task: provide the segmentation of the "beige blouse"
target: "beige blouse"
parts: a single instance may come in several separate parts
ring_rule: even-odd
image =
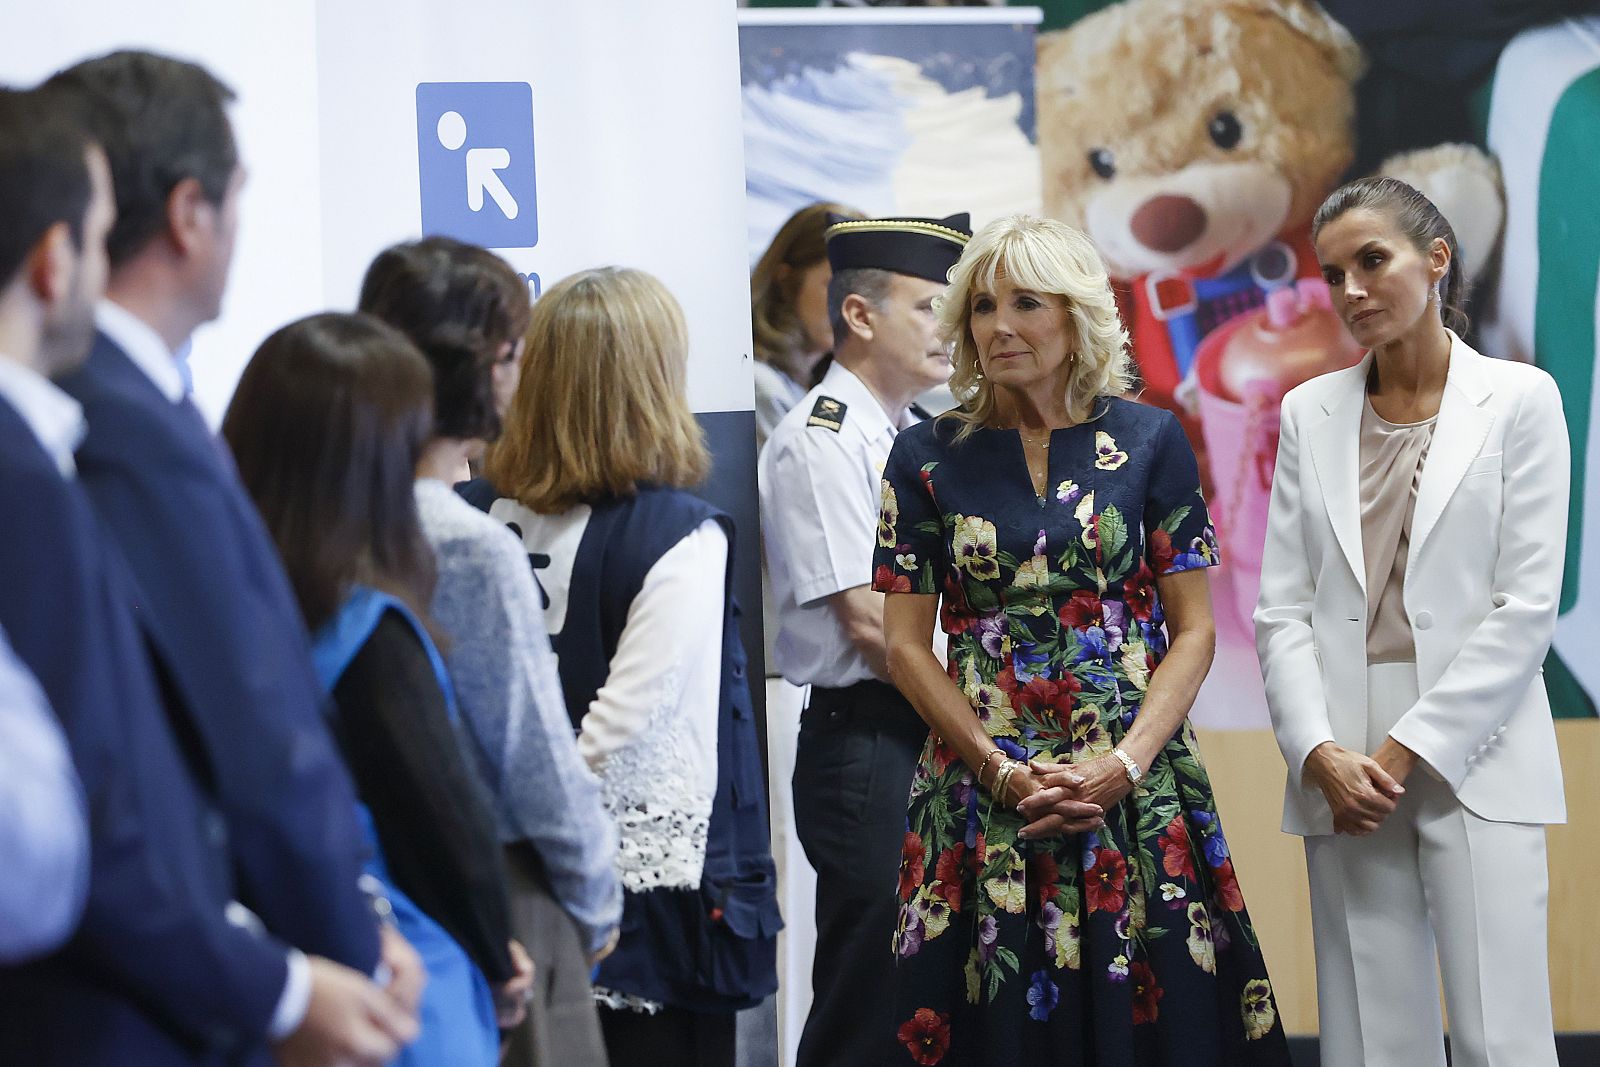
[[[1430,445],[1437,416],[1411,424],[1392,424],[1375,413],[1369,400],[1364,402],[1360,430],[1360,490],[1362,535],[1368,600],[1367,663],[1415,662],[1415,650],[1411,627],[1403,606],[1403,587],[1413,515],[1422,468]]]

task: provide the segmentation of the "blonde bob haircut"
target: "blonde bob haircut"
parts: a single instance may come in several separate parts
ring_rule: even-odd
[[[540,514],[557,514],[582,503],[633,494],[642,482],[685,489],[702,482],[711,464],[702,431],[688,406],[686,388],[688,333],[680,304],[657,278],[640,270],[606,267],[573,274],[543,293],[533,304],[520,380],[502,434],[487,454],[485,472],[497,491]]]
[[[1127,393],[1132,380],[1127,333],[1119,317],[1107,270],[1096,248],[1085,234],[1059,221],[1020,214],[998,219],[976,232],[949,275],[949,284],[938,306],[940,332],[953,346],[951,388],[961,406],[943,415],[964,422],[956,440],[964,439],[979,427],[998,427],[1000,418],[994,385],[983,376],[971,328],[971,306],[975,294],[995,291],[997,278],[1003,274],[1014,286],[1063,298],[1071,320],[1069,350],[1071,369],[1066,391],[1066,408],[1074,424],[1090,420],[1097,397]]]

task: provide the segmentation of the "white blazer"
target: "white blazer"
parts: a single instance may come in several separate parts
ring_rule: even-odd
[[[1416,499],[1403,597],[1415,642],[1420,699],[1389,732],[1451,786],[1462,805],[1486,820],[1543,824],[1565,822],[1561,767],[1542,671],[1557,615],[1567,531],[1570,454],[1559,390],[1547,373],[1529,365],[1484,357],[1453,335],[1448,376]],[[1289,772],[1282,829],[1301,836],[1333,833],[1331,813],[1319,789],[1301,783],[1303,764],[1314,747],[1328,740],[1362,752],[1366,746],[1366,661],[1367,603],[1358,482],[1360,423],[1372,355],[1357,366],[1318,377],[1285,396],[1255,625],[1269,711]]]

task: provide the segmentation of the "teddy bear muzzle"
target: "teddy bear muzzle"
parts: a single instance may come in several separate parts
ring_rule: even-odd
[[[1181,195],[1159,194],[1147,200],[1136,209],[1130,220],[1129,227],[1134,238],[1147,248],[1162,253],[1175,253],[1189,246],[1205,233],[1208,221],[1204,208],[1193,198]]]

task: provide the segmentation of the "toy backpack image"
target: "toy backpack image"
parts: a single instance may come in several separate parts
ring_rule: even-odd
[[[1362,356],[1331,306],[1310,237],[1315,210],[1342,180],[1356,155],[1356,84],[1366,67],[1362,50],[1349,32],[1312,0],[1123,0],[1039,39],[1037,80],[1039,137],[1046,213],[1084,230],[1101,250],[1114,282],[1142,385],[1139,398],[1177,413],[1197,456],[1224,555],[1230,564],[1217,594],[1224,642],[1247,631],[1256,595],[1277,436],[1277,407],[1288,390],[1310,378],[1356,364]],[[1381,170],[1421,188],[1455,224],[1469,274],[1489,259],[1504,215],[1497,168],[1484,153],[1468,145],[1428,146],[1390,159]]]

